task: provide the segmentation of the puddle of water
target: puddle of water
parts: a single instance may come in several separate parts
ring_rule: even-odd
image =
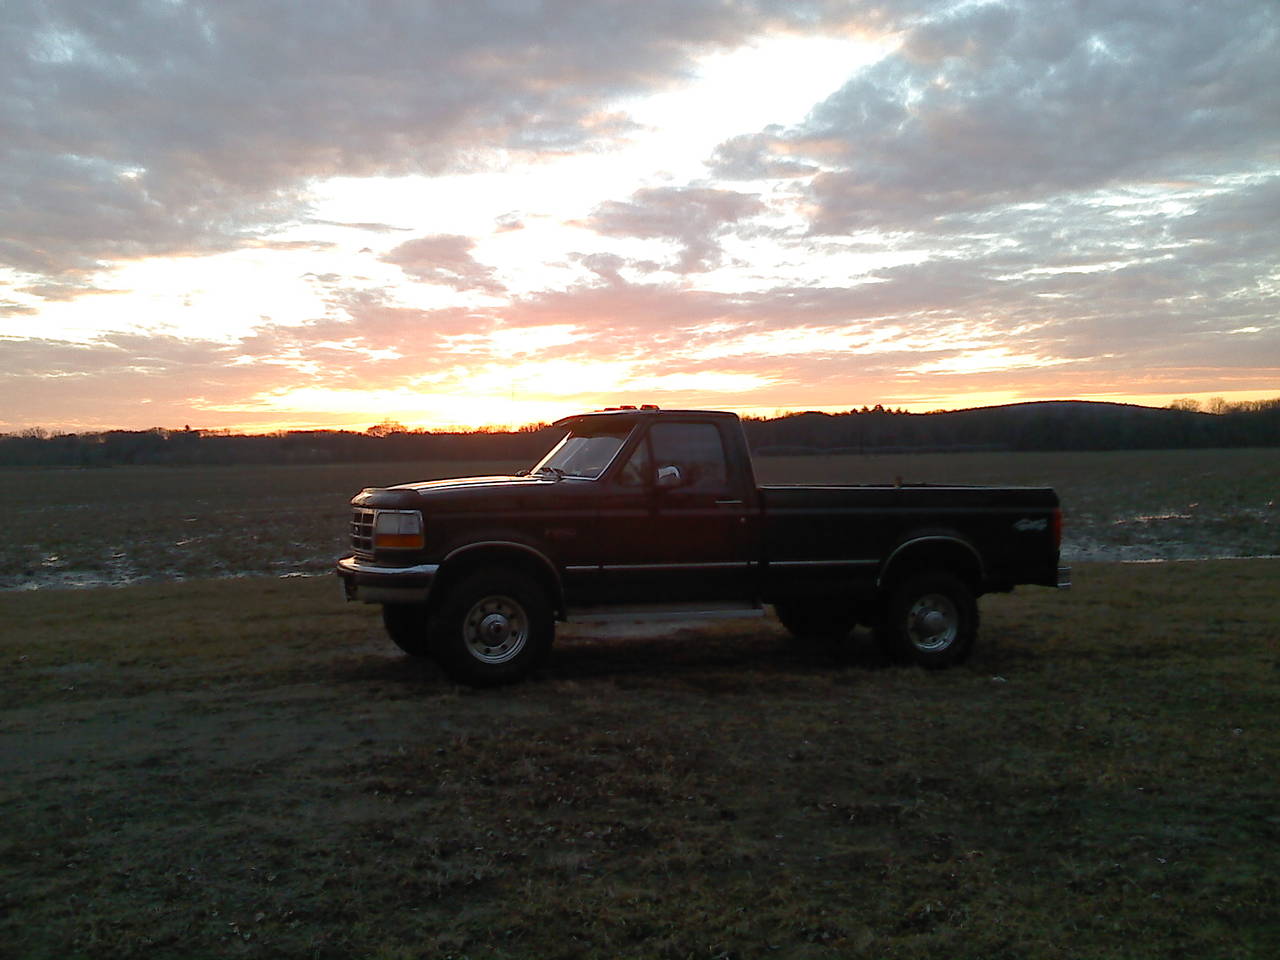
[[[1165,558],[1157,558],[1121,560],[1121,564],[1138,565],[1209,561],[1275,560],[1280,559],[1280,555],[1230,556],[1196,556]]]
[[[145,573],[134,570],[50,570],[46,569],[6,580],[0,580],[0,592],[27,592],[45,589],[84,589],[117,588],[143,583],[180,582],[189,578],[179,571],[165,570]],[[268,570],[251,570],[230,572],[209,571],[198,574],[200,579],[237,579],[249,577],[275,577],[279,579],[295,579],[331,576],[331,568],[317,571],[295,570],[284,573]]]
[[[1165,514],[1141,515],[1118,519],[1113,522],[1117,527],[1129,524],[1138,524],[1143,525],[1165,521],[1192,520],[1192,514],[1172,513]]]

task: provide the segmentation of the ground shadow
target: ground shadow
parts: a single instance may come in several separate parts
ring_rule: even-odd
[[[613,679],[622,683],[669,681],[687,686],[733,687],[736,679],[748,687],[757,684],[763,674],[778,679],[787,676],[798,678],[840,670],[877,670],[891,665],[866,632],[859,631],[838,642],[798,641],[772,626],[727,629],[723,626],[677,627],[666,633],[656,632],[626,636],[612,636],[577,626],[570,635],[557,639],[547,662],[528,682]],[[338,683],[372,685],[383,695],[410,695],[426,686],[453,684],[431,657],[412,657],[399,653],[388,640],[386,652],[343,656],[328,665],[327,675]]]
[[[728,674],[755,675],[761,672],[802,675],[845,668],[878,669],[888,664],[867,635],[856,634],[836,644],[803,643],[772,629],[726,631],[714,628],[681,628],[669,634],[619,638],[580,636],[558,643],[544,673],[563,679],[582,679],[609,676],[617,678],[678,677],[686,681],[701,674]]]

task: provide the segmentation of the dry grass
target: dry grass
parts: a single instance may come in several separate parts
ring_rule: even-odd
[[[0,955],[18,957],[883,957],[887,958],[1272,957],[1280,937],[1277,688],[1280,560],[1083,567],[1071,595],[1037,589],[984,599],[984,634],[970,666],[936,675],[883,664],[865,642],[835,653],[795,650],[773,622],[740,622],[618,640],[575,627],[542,675],[519,688],[480,693],[450,686],[432,667],[400,657],[382,636],[374,608],[342,605],[332,581],[245,580],[0,595],[5,671],[0,719]]]

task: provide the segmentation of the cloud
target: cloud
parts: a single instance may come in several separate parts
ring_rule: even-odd
[[[935,4],[900,22],[899,46],[789,128],[770,127],[726,141],[708,159],[713,175],[772,192],[773,205],[787,197],[807,229],[780,240],[801,256],[823,237],[841,237],[881,248],[922,250],[920,261],[871,271],[871,284],[776,290],[759,295],[766,327],[786,331],[804,318],[818,340],[867,325],[896,331],[891,344],[914,344],[924,360],[882,353],[907,381],[913,366],[947,378],[947,389],[1004,376],[1019,380],[1011,355],[1056,364],[1044,380],[1074,385],[1170,383],[1203,367],[1264,384],[1274,376],[1280,329],[1271,306],[1280,287],[1274,254],[1280,243],[1280,103],[1271,92],[1280,87],[1280,7],[1258,2],[1196,5],[1150,0],[1146,2]],[[975,341],[962,350],[946,348],[946,331],[962,330]],[[978,370],[982,357],[1001,370]],[[943,338],[931,353],[928,337]]]
[[[738,138],[722,146],[713,159],[717,174],[736,177],[793,176],[804,165],[820,168],[809,188],[815,232],[836,234],[859,229],[946,229],[953,216],[1067,193],[1273,164],[1280,139],[1280,102],[1272,92],[1280,87],[1280,7],[1251,0],[1189,6],[1177,0],[1109,0],[1088,4],[1038,1],[941,5],[902,32],[899,50],[858,74],[794,128]]]
[[[1206,265],[1244,264],[1263,268],[1258,272],[1275,274],[1275,251],[1280,249],[1280,170],[1270,177],[1253,179],[1247,183],[1213,191],[1195,204],[1193,211],[1169,224],[1172,238],[1191,246],[1184,259]],[[1273,270],[1264,269],[1269,263]]]
[[[821,169],[816,163],[791,158],[788,154],[801,151],[804,147],[793,146],[780,126],[774,125],[761,132],[736,136],[720,144],[708,164],[717,176],[730,180],[784,179],[813,176]]]
[[[730,190],[695,187],[654,187],[638,190],[629,201],[609,201],[596,208],[584,225],[605,236],[673,240],[683,247],[673,269],[681,273],[706,271],[718,265],[722,256],[718,240],[730,227],[764,212],[766,208],[757,196]]]
[[[461,291],[479,291],[491,294],[501,293],[504,288],[496,280],[492,269],[476,261],[471,254],[476,242],[467,237],[455,235],[436,235],[411,240],[397,246],[379,259],[398,266],[410,277],[421,282],[445,285]]]
[[[710,49],[733,46],[759,30],[840,17],[839,4],[686,0],[581,4],[554,0],[478,0],[464,4],[394,0],[302,6],[231,0],[81,2],[77,0],[8,0],[0,43],[0,222],[0,264],[51,276],[128,258],[222,250],[307,216],[307,182],[334,176],[428,174],[481,168],[507,153],[561,151],[611,143],[631,131],[628,120],[603,108],[622,97],[665,87],[688,71],[693,58]]]
[[[373,222],[348,222],[328,220],[316,218],[307,218],[305,223],[324,226],[330,226],[383,234],[398,232],[412,232],[412,228]]]
[[[1094,273],[1005,274],[1015,262],[995,245],[988,251],[879,270],[879,283],[855,287],[781,287],[733,294],[668,283],[629,283],[619,275],[478,308],[416,309],[396,303],[386,291],[336,288],[328,292],[330,316],[297,326],[265,323],[247,337],[220,341],[132,332],[106,332],[88,343],[12,338],[0,343],[1,430],[30,425],[96,427],[163,425],[324,425],[351,422],[340,399],[324,414],[295,406],[376,388],[421,396],[494,397],[578,397],[587,385],[629,391],[624,400],[723,407],[837,407],[879,402],[896,404],[978,390],[1025,397],[1118,393],[1126,389],[1178,395],[1196,390],[1265,389],[1280,376],[1275,360],[1280,324],[1228,337],[1221,335],[1230,308],[1202,299],[1152,308],[1149,273],[1135,286],[1125,266]],[[1042,299],[1036,293],[1070,291],[1075,285],[1081,295]],[[406,401],[401,417],[410,423],[413,403]]]
[[[19,288],[19,292],[40,298],[50,302],[70,301],[86,295],[120,294],[128,291],[104,289],[88,283],[74,282],[57,283],[51,282]]]
[[[525,229],[525,224],[521,216],[516,213],[511,213],[498,218],[495,222],[494,233],[506,233],[519,231]]]

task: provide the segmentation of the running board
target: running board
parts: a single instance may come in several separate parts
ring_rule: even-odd
[[[693,603],[685,604],[645,605],[606,605],[576,609],[565,617],[566,622],[602,622],[648,620],[729,619],[759,618],[765,616],[761,605],[749,603]]]

